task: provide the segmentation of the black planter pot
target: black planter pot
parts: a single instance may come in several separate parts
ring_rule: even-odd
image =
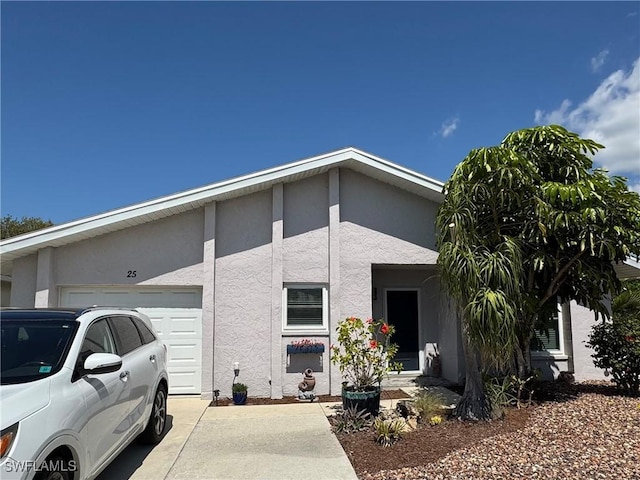
[[[364,410],[373,416],[377,416],[380,408],[380,397],[381,391],[380,387],[372,387],[368,390],[362,391],[355,391],[354,387],[350,386],[342,388],[342,397],[343,409],[355,408],[357,412]]]
[[[233,399],[233,401],[235,405],[243,405],[246,403],[247,397],[247,392],[234,392],[232,393]]]

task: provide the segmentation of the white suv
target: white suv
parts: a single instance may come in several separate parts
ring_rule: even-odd
[[[148,443],[157,443],[162,437],[166,425],[168,381],[166,369],[166,348],[155,334],[148,318],[135,310],[106,307],[95,307],[83,310],[39,309],[4,309],[0,310],[1,344],[0,428],[0,479],[71,480],[94,479],[136,436]]]

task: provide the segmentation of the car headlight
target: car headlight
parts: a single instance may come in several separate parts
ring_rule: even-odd
[[[4,458],[10,449],[12,444],[16,437],[18,429],[18,423],[6,428],[1,431],[0,440],[0,458]]]

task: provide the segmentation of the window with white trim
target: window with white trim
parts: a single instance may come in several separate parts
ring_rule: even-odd
[[[284,285],[283,294],[283,301],[284,311],[283,328],[286,330],[327,330],[327,325],[328,311],[327,290],[326,286],[309,284]]]
[[[557,304],[556,310],[544,321],[537,323],[541,328],[536,328],[530,346],[532,352],[559,354],[563,354],[563,335],[561,305]]]

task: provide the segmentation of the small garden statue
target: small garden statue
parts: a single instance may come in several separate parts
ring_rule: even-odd
[[[315,399],[315,395],[313,391],[315,387],[316,381],[313,372],[309,367],[304,372],[304,377],[303,381],[298,384],[298,390],[299,388],[298,397],[301,400],[308,400],[312,401]]]

